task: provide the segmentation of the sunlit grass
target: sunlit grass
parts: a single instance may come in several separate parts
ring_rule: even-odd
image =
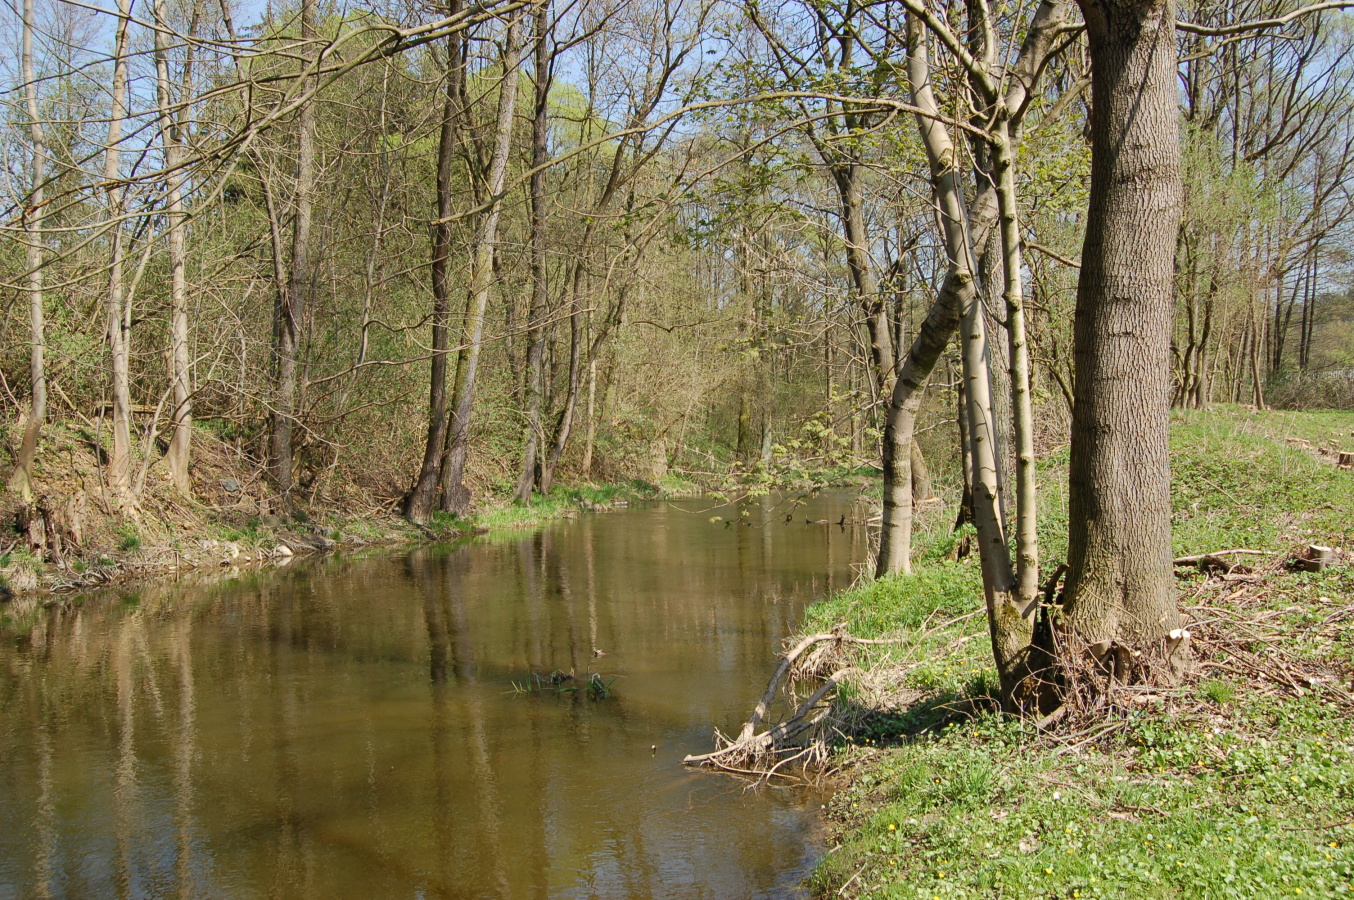
[[[917,536],[916,574],[863,585],[811,608],[805,629],[818,630],[844,620],[857,636],[905,635],[913,642],[871,655],[873,661],[909,662],[905,681],[925,698],[909,711],[875,718],[840,751],[852,777],[827,810],[839,831],[809,886],[816,897],[943,898],[1343,897],[1354,891],[1354,720],[1320,684],[1295,695],[1220,671],[1184,686],[1170,704],[1155,704],[1113,723],[1116,730],[1100,740],[1042,740],[1029,723],[982,711],[993,682],[977,561],[953,560],[946,516]],[[1228,410],[1175,414],[1172,421],[1173,539],[1178,555],[1243,547],[1283,554],[1309,543],[1354,545],[1354,477],[1286,438],[1354,447],[1352,413],[1262,413]],[[1245,615],[1263,616],[1267,632],[1291,658],[1354,672],[1354,569],[1343,567],[1316,573],[1280,573],[1248,597]],[[1067,529],[1065,449],[1041,463],[1040,537],[1046,566],[1065,558]],[[1188,605],[1203,576],[1182,572],[1181,596]]]

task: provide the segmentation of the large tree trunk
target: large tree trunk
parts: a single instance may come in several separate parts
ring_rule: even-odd
[[[1068,572],[1065,590],[1066,626],[1085,642],[1115,641],[1144,647],[1159,642],[1180,623],[1172,582],[1168,434],[1173,261],[1182,201],[1175,39],[1176,4],[1171,0],[1081,0],[1090,46],[1093,88],[1091,192],[1075,313],[1075,396],[1071,441]]]
[[[18,494],[25,504],[32,501],[32,470],[42,429],[46,419],[47,391],[45,360],[45,319],[43,257],[44,186],[46,165],[46,142],[37,99],[37,84],[33,54],[34,0],[24,0],[22,14],[21,64],[25,86],[25,98],[31,141],[30,193],[27,199],[23,223],[25,234],[25,266],[30,315],[30,371],[32,403],[16,464],[8,482],[8,490]]]
[[[468,451],[475,385],[483,341],[484,318],[494,275],[493,263],[510,151],[520,55],[522,16],[517,13],[509,24],[503,49],[503,72],[499,93],[495,143],[486,186],[490,206],[484,213],[472,260],[472,284],[467,304],[454,388],[448,450],[443,472],[442,510],[462,515],[469,507],[472,496],[464,483],[464,472]]]
[[[106,299],[107,329],[110,351],[110,376],[113,416],[113,452],[109,462],[108,487],[119,504],[132,505],[130,420],[131,410],[129,368],[131,315],[123,281],[124,250],[122,217],[124,213],[125,189],[119,181],[120,145],[127,106],[127,69],[126,50],[132,0],[118,0],[118,18],[116,27],[111,104],[104,164],[104,181],[107,186],[107,209],[110,231],[109,278]]]
[[[291,262],[285,291],[280,292],[274,327],[276,378],[276,393],[274,401],[272,439],[269,469],[283,508],[290,507],[293,482],[292,440],[296,413],[297,367],[301,323],[309,306],[312,269],[310,256],[315,182],[315,140],[316,124],[315,99],[312,95],[303,101],[299,110],[295,203]],[[301,0],[301,38],[305,42],[315,41],[315,0]],[[309,76],[303,89],[308,95],[314,88],[314,78]]]
[[[428,428],[424,455],[418,476],[405,500],[404,513],[408,521],[426,525],[436,504],[436,496],[441,474],[448,425],[446,387],[448,321],[450,313],[452,288],[448,278],[448,264],[453,236],[452,209],[453,196],[451,181],[457,146],[457,129],[461,127],[459,101],[464,70],[464,39],[460,33],[449,35],[446,42],[447,65],[443,113],[439,136],[436,182],[437,220],[433,227],[431,269],[433,299],[432,322],[432,355],[430,375]],[[447,8],[448,15],[456,15],[461,9],[460,0],[454,0]]]
[[[513,497],[520,502],[530,501],[536,478],[538,450],[542,433],[541,408],[542,373],[546,333],[544,320],[548,310],[549,293],[547,272],[545,167],[548,161],[548,104],[551,81],[549,39],[550,33],[548,2],[541,0],[533,11],[535,40],[534,63],[535,103],[532,138],[532,173],[530,181],[531,215],[530,222],[532,297],[528,323],[528,341],[525,394],[527,419],[524,429],[524,450],[520,474]]]

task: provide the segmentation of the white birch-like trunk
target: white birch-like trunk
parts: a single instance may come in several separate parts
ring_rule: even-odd
[[[186,496],[192,493],[189,471],[191,436],[191,393],[189,363],[185,238],[182,160],[182,118],[174,110],[168,59],[169,27],[164,0],[154,0],[152,12],[157,26],[154,38],[157,81],[157,101],[160,118],[160,133],[166,170],[166,213],[168,221],[167,243],[170,269],[171,345],[169,378],[171,382],[171,439],[166,457],[171,483]]]
[[[109,339],[113,448],[108,471],[108,486],[115,500],[122,505],[134,505],[131,487],[131,446],[130,429],[131,407],[129,378],[130,336],[131,315],[123,281],[124,252],[122,219],[125,205],[125,188],[119,181],[120,145],[127,108],[127,67],[126,50],[132,0],[118,0],[111,102],[103,171],[110,239],[109,273],[106,300],[107,335]]]
[[[8,482],[8,489],[18,494],[25,504],[32,501],[32,468],[46,415],[47,395],[45,356],[45,317],[43,260],[44,184],[46,176],[46,142],[38,104],[36,75],[33,54],[34,0],[24,0],[22,15],[21,61],[31,144],[30,190],[24,215],[26,284],[30,314],[30,368],[32,403],[17,462]]]

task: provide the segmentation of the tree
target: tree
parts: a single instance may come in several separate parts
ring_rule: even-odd
[[[29,190],[24,207],[26,290],[28,295],[30,316],[30,370],[32,401],[19,453],[7,489],[18,494],[25,503],[32,500],[32,468],[47,413],[47,393],[45,356],[44,249],[43,223],[45,215],[44,187],[46,179],[47,148],[37,95],[38,86],[33,51],[34,0],[24,0],[22,12],[21,65],[31,147]]]
[[[482,212],[472,251],[470,288],[467,300],[451,405],[451,417],[446,455],[442,473],[442,510],[459,514],[467,512],[472,496],[463,481],[470,440],[470,428],[479,363],[482,350],[485,315],[494,276],[494,262],[512,139],[514,109],[517,98],[523,13],[513,13],[507,25],[501,51],[502,67],[494,142],[484,187],[487,208]]]
[[[959,324],[962,310],[976,306],[973,246],[984,246],[1000,212],[995,174],[979,185],[965,209],[956,148],[940,124],[940,106],[934,101],[928,66],[909,52],[915,102],[921,110],[917,116],[932,168],[932,181],[945,234],[947,269],[944,281],[900,367],[886,418],[883,461],[884,474],[881,537],[876,571],[878,575],[910,571],[912,513],[911,452],[916,420],[930,375]],[[1044,2],[1036,9],[1002,93],[992,87],[1002,82],[988,63],[963,53],[970,75],[989,86],[986,101],[1005,124],[1007,157],[1017,142],[1023,118],[1030,107],[1039,78],[1045,70],[1067,12],[1062,2]],[[949,28],[920,4],[907,1],[916,29],[923,23],[947,47],[958,48],[958,41]],[[990,472],[995,529],[1002,523],[994,446],[989,463],[974,455],[974,472]],[[975,415],[994,444],[995,433],[990,412],[984,413],[969,394],[965,407],[978,407],[969,412],[969,447],[977,446],[972,432]],[[985,326],[974,307],[967,333],[976,337]],[[993,533],[986,543],[1006,553],[1004,534]],[[924,38],[917,30],[908,45],[924,51]],[[966,369],[965,381],[987,377]],[[1034,568],[1026,563],[1024,586]]]
[[[293,437],[297,408],[298,354],[303,324],[309,307],[314,276],[312,258],[312,228],[316,183],[316,99],[314,95],[315,78],[308,70],[315,64],[308,59],[303,62],[303,94],[299,109],[295,177],[295,204],[290,265],[287,269],[285,287],[280,287],[275,308],[273,333],[276,389],[274,401],[269,468],[283,506],[290,506],[293,483]],[[317,41],[315,18],[315,0],[301,0],[300,19],[300,37],[308,55],[314,52]]]
[[[106,220],[109,231],[108,279],[106,297],[106,320],[110,362],[109,376],[112,395],[113,425],[113,450],[108,467],[109,487],[118,504],[134,507],[131,476],[132,452],[130,430],[132,407],[130,391],[130,347],[132,320],[130,299],[124,282],[126,197],[127,189],[121,180],[120,161],[123,125],[128,111],[127,47],[131,0],[118,0],[110,107],[104,157],[103,184],[106,197]]]
[[[1065,627],[1085,644],[1123,643],[1138,652],[1163,647],[1168,634],[1181,626],[1172,580],[1168,434],[1171,318],[1174,298],[1173,261],[1182,205],[1174,0],[1081,0],[1090,50],[1092,81],[1092,172],[1085,241],[1077,293],[1074,349],[1076,368],[1069,482],[1069,568],[1064,590]]]
[[[429,409],[427,433],[421,465],[414,484],[404,500],[404,515],[412,522],[423,524],[431,518],[441,474],[448,426],[446,384],[448,325],[453,287],[450,281],[449,266],[455,225],[453,221],[453,168],[466,124],[464,120],[466,48],[465,34],[458,32],[445,37],[445,68],[441,119],[438,134],[435,192],[437,220],[432,226],[431,275],[433,300],[432,319],[432,355],[429,380]],[[460,14],[460,0],[452,0],[447,9],[448,17]]]
[[[541,404],[544,355],[547,335],[544,320],[548,313],[549,297],[546,198],[550,91],[553,78],[553,64],[550,43],[553,33],[548,0],[537,0],[533,13],[534,60],[533,73],[534,102],[531,143],[530,210],[531,300],[527,329],[528,348],[526,357],[524,447],[520,473],[514,491],[514,500],[529,503],[535,485],[542,430]]]
[[[169,68],[169,36],[171,32],[164,0],[155,0],[152,9],[156,27],[154,38],[158,113],[160,117],[160,134],[166,172],[166,206],[170,279],[171,323],[170,370],[171,392],[171,438],[166,455],[171,481],[185,496],[192,493],[189,471],[192,419],[189,349],[189,336],[183,188],[183,146],[192,84],[193,55],[190,48],[183,68],[179,107],[175,107]],[[198,0],[189,34],[195,33],[202,2]]]

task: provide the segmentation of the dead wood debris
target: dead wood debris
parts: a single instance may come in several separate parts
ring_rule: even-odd
[[[1056,747],[1056,754],[1075,753],[1111,739],[1128,724],[1127,713],[1155,708],[1177,715],[1215,715],[1210,703],[1188,689],[1190,684],[1223,671],[1247,691],[1296,697],[1317,688],[1333,702],[1354,712],[1354,673],[1341,671],[1335,664],[1296,655],[1293,626],[1285,627],[1280,617],[1299,608],[1266,608],[1281,578],[1314,553],[1310,548],[1292,555],[1242,549],[1220,551],[1175,559],[1176,566],[1199,565],[1206,578],[1181,603],[1190,625],[1173,636],[1168,651],[1160,660],[1124,659],[1125,648],[1087,646],[1079,653],[1063,652],[1070,687],[1061,706],[1034,722],[1042,742]],[[794,777],[783,770],[824,764],[832,736],[847,736],[871,714],[903,712],[927,698],[903,683],[915,665],[909,657],[885,667],[873,667],[859,660],[861,646],[906,643],[920,648],[926,637],[983,613],[976,611],[896,639],[870,640],[850,636],[842,623],[829,632],[807,635],[785,652],[752,714],[733,739],[716,732],[717,749],[709,753],[686,756],[684,764],[708,767],[761,780]],[[1308,629],[1307,636],[1331,641],[1354,617],[1354,603],[1335,608]],[[782,721],[763,727],[779,694],[791,696],[793,708]],[[853,688],[850,704],[839,701],[836,690],[848,679]],[[1145,668],[1169,666],[1189,655],[1191,663],[1176,671],[1149,671]],[[1226,557],[1256,558],[1250,566],[1228,565]],[[801,701],[796,690],[802,681],[813,686]],[[1342,562],[1344,555],[1336,551],[1322,558]],[[1133,672],[1133,678],[1115,677],[1119,668]],[[958,645],[974,637],[966,634],[951,644]]]

